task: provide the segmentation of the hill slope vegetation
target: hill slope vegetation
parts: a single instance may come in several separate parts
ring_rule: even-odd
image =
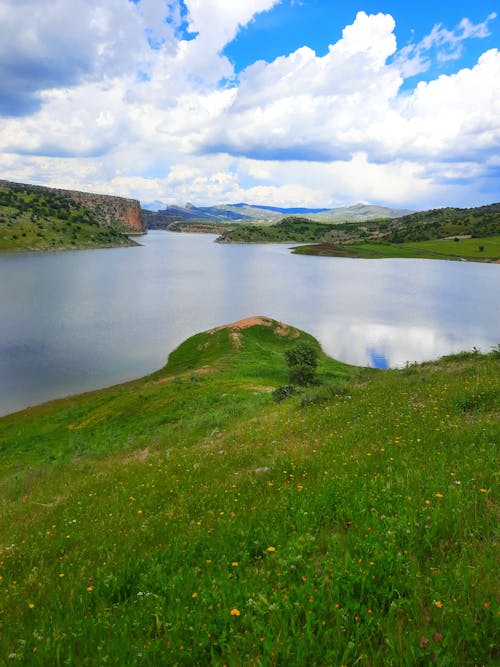
[[[69,198],[56,195],[42,188],[34,189],[16,184],[17,188],[0,187],[0,251],[60,250],[138,245],[116,227],[99,225],[95,213],[87,208],[78,205]]]
[[[0,419],[0,485],[2,504],[0,523],[0,661],[29,665],[359,665],[492,665],[498,663],[498,600],[495,595],[498,536],[497,459],[499,355],[470,353],[396,371],[359,370],[328,359],[310,335],[260,317],[194,336],[173,352],[165,369],[136,382],[43,405]],[[282,402],[273,402],[269,391],[288,382],[283,354],[301,341],[317,349],[319,383]]]
[[[296,254],[374,258],[385,257],[419,257],[435,259],[464,259],[476,261],[496,261],[500,259],[500,204],[470,209],[438,209],[392,219],[370,220],[365,222],[323,223],[303,217],[289,216],[272,225],[241,225],[235,228],[223,231],[218,241],[226,243],[259,243],[270,242],[293,243],[307,243],[308,245],[293,249]]]

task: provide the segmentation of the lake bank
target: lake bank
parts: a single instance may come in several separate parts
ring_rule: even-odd
[[[323,243],[297,246],[292,249],[292,253],[311,256],[334,257],[350,257],[362,259],[411,258],[432,259],[439,260],[496,263],[500,262],[500,236],[469,239],[448,239],[396,244],[370,243],[335,244]]]

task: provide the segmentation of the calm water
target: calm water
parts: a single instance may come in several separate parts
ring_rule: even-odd
[[[34,253],[0,255],[0,415],[46,400],[135,378],[162,367],[172,349],[191,334],[252,315],[266,315],[289,323],[316,335],[329,355],[352,364],[393,367],[475,347],[485,350],[500,342],[499,265],[419,260],[360,260],[292,256],[286,246],[213,244],[214,236],[175,234],[159,231],[142,238],[143,247],[56,253]]]

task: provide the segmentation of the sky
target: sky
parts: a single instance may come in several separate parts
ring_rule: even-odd
[[[361,202],[415,209],[449,206],[469,207],[500,201],[500,19],[496,0],[358,0],[0,0],[0,179],[132,197],[148,203],[209,205],[241,202],[274,206],[335,207]]]

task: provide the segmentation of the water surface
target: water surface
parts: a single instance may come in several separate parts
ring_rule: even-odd
[[[164,365],[170,351],[191,334],[253,315],[263,315],[279,319],[314,334],[331,356],[349,363],[382,367],[395,367],[474,347],[485,350],[500,342],[499,265],[412,259],[366,260],[295,256],[283,245],[222,245],[213,243],[214,235],[171,234],[157,230],[140,239],[141,247],[49,253],[0,254],[0,415],[56,397],[106,386],[143,375]]]

